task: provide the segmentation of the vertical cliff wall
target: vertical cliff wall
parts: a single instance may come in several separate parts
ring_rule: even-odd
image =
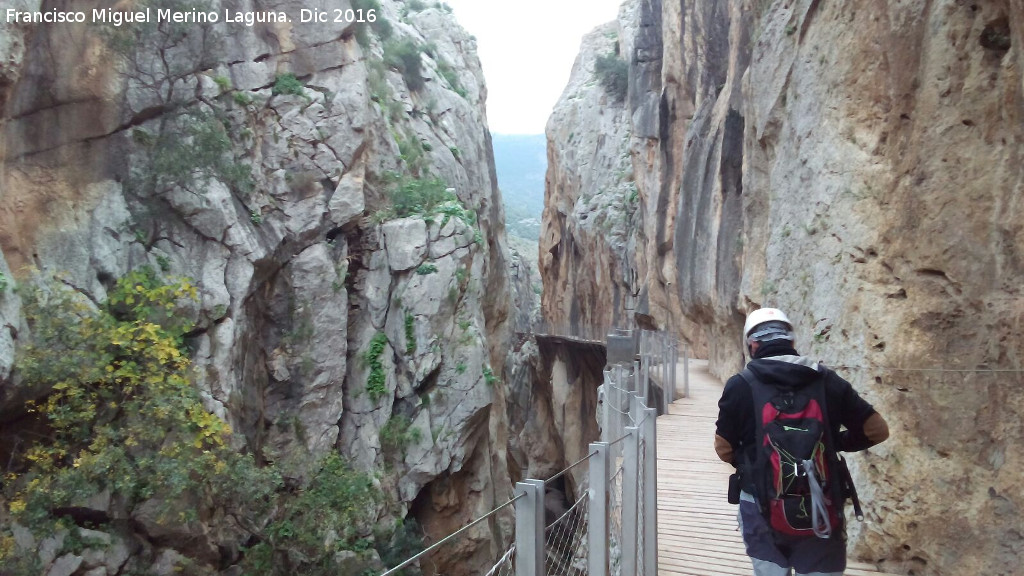
[[[615,61],[619,45],[618,25],[606,25],[585,36],[583,50],[575,63],[569,83],[548,124],[548,171],[546,179],[547,192],[539,250],[539,265],[545,288],[542,294],[542,316],[556,325],[607,327],[622,321],[624,302],[630,293],[626,267],[622,261],[626,254],[626,234],[637,198],[628,151],[628,115],[620,95],[609,94],[595,81],[592,70],[598,57],[609,56]]]
[[[54,277],[89,299],[102,302],[115,279],[145,264],[167,277],[188,276],[197,282],[199,301],[180,313],[196,326],[188,336],[205,405],[243,435],[242,444],[264,461],[285,463],[300,486],[323,455],[340,452],[362,470],[373,471],[399,508],[376,513],[418,518],[428,538],[442,536],[507,499],[511,491],[505,451],[507,442],[504,371],[512,318],[503,218],[484,108],[486,92],[473,40],[443,7],[384,0],[378,8],[379,25],[335,22],[333,8],[351,8],[349,1],[332,4],[329,22],[299,23],[300,2],[212,2],[208,9],[287,15],[289,21],[184,26],[0,25],[0,106],[4,110],[0,139],[0,283],[0,365],[8,446],[24,441],[18,426],[27,419],[13,361],[21,321],[15,284]],[[504,543],[501,523],[481,527],[458,553],[437,561],[441,571],[456,574],[489,561]],[[448,195],[431,209],[397,211],[401,190],[428,188]],[[135,552],[140,561],[156,562],[175,543],[165,540]],[[96,3],[71,1],[61,8],[91,11]],[[53,3],[22,2],[18,8],[49,10]],[[223,545],[211,531],[208,545]]]
[[[558,246],[590,246],[607,254],[589,256],[591,263],[612,259],[638,277],[637,317],[674,330],[710,356],[713,371],[725,377],[742,365],[740,330],[745,312],[764,304],[784,308],[797,323],[799,349],[838,367],[892,424],[893,436],[886,444],[853,458],[859,487],[871,503],[868,523],[851,525],[852,550],[892,571],[918,574],[1015,573],[1024,493],[1012,481],[1024,471],[1011,447],[1022,440],[1022,297],[1019,286],[1024,235],[1018,223],[1022,190],[1022,58],[1024,11],[1016,2],[851,3],[787,2],[680,2],[638,0],[624,5],[617,26],[629,69],[628,121],[590,132],[582,140],[626,129],[639,198],[638,214],[626,235],[634,249],[622,256],[595,235],[577,232]],[[560,204],[577,202],[558,185],[549,187],[545,229],[579,231],[585,226]],[[555,165],[548,183],[584,178],[592,166],[619,160],[618,152]],[[574,283],[594,269],[542,267],[545,286]],[[561,133],[587,131],[584,125],[549,128],[553,148],[571,147]],[[612,295],[595,293],[593,308],[612,310],[619,306]],[[545,314],[572,315],[566,304],[545,299]],[[554,120],[580,105],[566,95],[555,110]],[[574,74],[585,76],[593,69],[583,63]]]

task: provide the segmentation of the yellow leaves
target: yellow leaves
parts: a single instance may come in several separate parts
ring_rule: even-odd
[[[16,515],[20,514],[24,512],[26,508],[26,502],[21,499],[13,499],[9,505],[9,509],[12,514]]]
[[[163,490],[184,490],[189,483],[203,481],[212,469],[218,474],[231,474],[228,424],[206,410],[195,387],[188,354],[181,349],[182,319],[171,316],[181,298],[198,296],[191,282],[166,284],[151,271],[137,270],[126,275],[108,294],[107,304],[89,308],[76,305],[73,294],[65,297],[58,286],[34,308],[26,311],[36,342],[24,348],[24,358],[19,362],[28,384],[50,391],[47,397],[26,406],[49,423],[48,436],[35,442],[24,454],[26,473],[7,478],[3,484],[23,487],[11,494],[15,508],[26,506],[30,514],[45,513],[68,495],[69,485],[76,491],[101,490],[103,485],[127,494],[149,494]]]

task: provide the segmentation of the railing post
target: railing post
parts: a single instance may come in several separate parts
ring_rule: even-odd
[[[642,362],[638,361],[634,361],[633,366],[633,383],[632,390],[637,391],[641,389],[642,370],[641,370]]]
[[[616,377],[617,395],[616,408],[617,412],[612,416],[615,420],[615,435],[610,441],[617,439],[622,436],[625,425],[624,418],[622,412],[628,412],[629,393],[625,391],[629,389],[627,382],[629,377],[625,373],[625,367],[620,364],[616,364]]]
[[[604,378],[603,393],[603,401],[601,419],[601,437],[603,441],[608,442],[614,439],[611,428],[611,410],[612,394],[617,391],[612,390],[613,384],[610,370],[606,369],[603,372]]]
[[[644,530],[644,548],[641,552],[645,568],[643,574],[648,575],[657,575],[658,559],[657,530],[657,492],[658,488],[657,473],[657,452],[656,448],[657,440],[656,424],[657,412],[656,408],[646,408],[641,430],[644,453],[643,460],[645,468],[643,475],[646,484],[641,489],[643,501],[644,525],[640,529]]]
[[[662,346],[663,371],[662,388],[667,391],[669,386],[671,365],[670,362],[670,339],[667,333],[663,335]],[[664,405],[667,406],[667,401]]]
[[[663,386],[664,396],[663,394],[665,410],[667,412],[669,403],[671,403],[673,394],[672,387],[672,375],[674,371],[674,367],[672,361],[672,340],[669,335],[666,339],[665,354],[666,364],[665,379]]]
[[[637,576],[637,547],[638,541],[637,522],[638,488],[637,484],[639,437],[638,427],[626,427],[626,433],[630,435],[623,441],[623,450],[622,507],[621,576]]]
[[[672,359],[671,384],[670,388],[671,392],[670,403],[675,401],[677,392],[676,388],[678,367],[679,351],[679,343],[678,339],[673,339],[672,354]]]
[[[689,346],[684,346],[683,358],[684,378],[684,397],[688,398],[690,397],[689,382]]]
[[[516,484],[515,496],[525,495],[515,502],[516,528],[515,538],[516,542],[516,576],[544,576],[545,571],[544,552],[544,484],[542,480],[527,480]]]
[[[650,385],[651,362],[652,355],[649,349],[642,357],[643,361],[643,373],[641,379],[641,389],[645,391]]]
[[[642,399],[637,393],[632,393],[630,396],[630,400],[628,408],[628,412],[631,420],[634,425],[639,422],[643,414],[643,409],[645,406],[642,401]]]
[[[609,454],[610,450],[607,443],[590,443],[589,452],[595,455],[589,460],[589,490],[588,559],[588,576],[607,576],[609,565],[608,561],[609,543],[608,502],[608,487],[610,467]]]

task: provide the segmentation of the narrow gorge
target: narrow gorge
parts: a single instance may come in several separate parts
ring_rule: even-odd
[[[891,422],[892,439],[851,460],[863,499],[870,503],[867,522],[850,526],[852,553],[899,574],[1016,574],[1024,545],[1022,522],[1024,462],[1013,447],[1024,437],[1022,263],[1024,253],[1022,144],[1024,9],[1018,2],[818,2],[814,0],[701,2],[637,0],[624,3],[618,19],[586,36],[569,83],[548,124],[548,186],[540,249],[544,316],[569,324],[637,325],[673,330],[724,379],[743,366],[741,330],[746,313],[762,305],[783,308],[797,324],[797,349],[836,367]]]
[[[516,373],[514,360],[532,357],[526,341],[513,345],[517,301],[529,316],[535,296],[527,271],[512,278],[501,205],[485,112],[486,89],[473,38],[441,3],[362,0],[337,3],[342,21],[299,23],[303,2],[186,2],[154,0],[131,5],[189,13],[233,11],[290,18],[251,25],[156,22],[135,25],[0,23],[0,107],[3,111],[0,225],[0,415],[5,472],[2,547],[5,574],[202,574],[357,573],[381,570],[506,501],[522,472],[556,470],[565,464],[563,443],[541,453],[524,447],[562,433],[551,418],[530,417],[532,410],[551,410],[552,393],[534,394],[533,373]],[[510,514],[478,527],[466,541],[423,564],[428,573],[470,574],[503,550],[510,533]],[[173,347],[152,359],[120,341],[76,351],[68,332],[83,341],[142,326]],[[145,422],[126,421],[117,405],[151,407],[159,418],[181,416],[184,439],[169,429],[143,441]],[[171,411],[160,386],[172,371],[199,392],[182,414]],[[130,8],[122,3],[27,1],[16,7],[26,12]],[[95,433],[72,439],[47,423],[74,421]],[[62,355],[97,364],[99,381],[81,382],[93,367],[61,365]],[[128,367],[151,379],[125,393]],[[44,452],[55,464],[41,469],[27,464]],[[167,305],[170,318],[153,324],[153,308]],[[178,365],[177,346],[191,359],[188,368]],[[126,466],[125,484],[106,477]],[[573,438],[581,425],[559,421]],[[199,467],[211,453],[223,461]],[[106,398],[98,407],[77,400]]]
[[[614,328],[659,329],[675,335],[722,380],[743,366],[741,330],[746,313],[763,305],[783,308],[796,323],[798,350],[837,368],[890,422],[892,439],[850,459],[868,521],[850,523],[850,555],[907,575],[1016,574],[1024,551],[1023,424],[1024,406],[1024,157],[1024,4],[1020,1],[625,0],[616,19],[589,33],[547,125],[548,167],[536,279],[528,258],[510,249],[486,111],[487,91],[476,40],[444,2],[411,0],[9,0],[3,13],[167,11],[190,15],[184,21],[40,23],[0,19],[0,539],[0,575],[24,576],[378,574],[510,500],[517,480],[551,477],[583,457],[596,439],[605,348],[535,335],[537,308],[545,325],[579,334]],[[432,576],[484,574],[510,546],[516,519],[507,507],[403,573]],[[585,493],[579,469],[549,485],[550,512]],[[327,12],[326,21],[302,22],[303,9]],[[198,13],[222,15],[216,22],[187,21]],[[235,12],[252,15],[252,23],[227,21]]]

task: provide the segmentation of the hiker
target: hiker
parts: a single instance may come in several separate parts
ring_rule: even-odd
[[[858,518],[863,518],[845,462],[837,453],[860,451],[880,443],[889,436],[886,421],[854,389],[851,384],[826,367],[798,354],[794,346],[793,325],[782,311],[764,307],[748,315],[743,331],[744,344],[751,359],[746,368],[728,380],[719,403],[715,449],[720,458],[738,469],[730,479],[730,502],[739,504],[738,519],[748,555],[752,560],[755,576],[789,576],[794,569],[797,576],[841,576],[846,566],[845,498],[852,497]]]

